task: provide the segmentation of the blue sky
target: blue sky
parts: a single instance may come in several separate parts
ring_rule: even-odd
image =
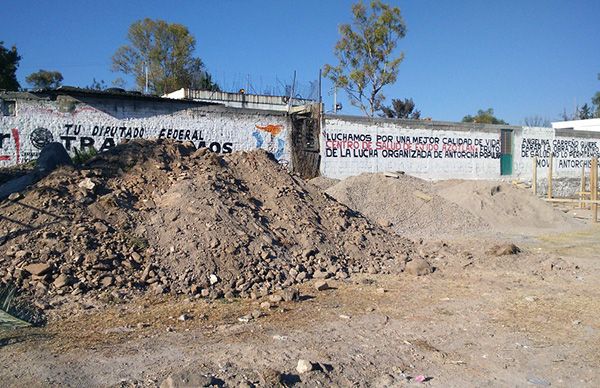
[[[460,121],[464,115],[475,113],[479,109],[494,108],[497,117],[519,125],[524,117],[536,115],[555,121],[563,110],[573,111],[575,104],[587,103],[600,86],[597,76],[600,71],[600,22],[600,1],[533,0],[465,1],[406,0],[389,2],[400,7],[408,28],[407,37],[399,41],[399,50],[405,54],[397,82],[383,90],[388,99],[411,97],[424,116],[437,120]],[[144,17],[157,18],[186,25],[197,40],[196,54],[201,57],[218,83],[227,90],[248,85],[258,92],[291,81],[294,69],[301,84],[317,79],[319,70],[325,63],[334,63],[333,48],[339,36],[337,29],[340,24],[350,22],[352,1],[336,0],[274,0],[254,1],[248,0],[196,1],[110,0],[48,1],[20,0],[2,4],[3,21],[0,25],[0,38],[6,46],[16,45],[22,58],[17,75],[23,87],[27,75],[42,68],[61,71],[66,85],[83,86],[90,85],[93,79],[111,81],[121,75],[110,71],[110,57],[119,46],[126,43],[127,29],[131,23]],[[331,110],[330,82],[323,81],[323,94],[327,108]],[[359,114],[339,93],[346,114]]]

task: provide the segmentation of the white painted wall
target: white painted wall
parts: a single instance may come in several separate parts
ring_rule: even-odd
[[[288,121],[285,115],[276,112],[241,110],[220,107],[132,100],[99,99],[74,103],[70,99],[55,101],[30,99],[16,101],[16,116],[0,116],[0,166],[8,166],[36,159],[45,142],[58,141],[64,144],[69,151],[92,145],[99,150],[110,148],[125,139],[142,138],[169,138],[182,141],[191,140],[197,146],[204,146],[221,153],[259,148],[271,151],[282,164],[289,164],[291,158]]]
[[[582,165],[588,168],[592,157],[600,157],[600,135],[593,132],[571,131],[547,128],[513,127],[513,175],[500,176],[500,126],[469,125],[462,123],[450,123],[386,120],[344,116],[326,116],[320,137],[321,159],[321,175],[339,179],[366,172],[401,171],[426,179],[501,179],[531,181],[534,157],[538,156],[538,179],[542,186],[547,174],[547,165],[550,152],[554,153],[554,178],[568,180],[573,187],[581,174]],[[136,99],[102,98],[87,98],[85,103],[60,95],[56,101],[34,98],[16,99],[16,115],[0,116],[0,166],[8,166],[36,159],[45,142],[60,141],[70,151],[91,145],[100,150],[119,144],[120,140],[136,138],[169,138],[183,141],[190,140],[197,146],[205,146],[222,153],[259,148],[271,151],[282,164],[289,164],[291,160],[290,124],[286,115],[279,112],[228,108],[220,106],[203,106],[184,102]],[[568,195],[576,190],[565,186],[564,190],[556,195]]]
[[[470,130],[463,128],[455,130],[445,125],[443,129],[431,128],[431,125],[414,123],[409,125],[389,120],[354,120],[350,118],[338,118],[326,117],[321,139],[321,174],[333,178],[342,178],[367,172],[403,171],[409,174],[427,179],[500,179],[500,134],[495,132]]]
[[[573,133],[569,135],[562,134],[551,128],[523,127],[522,131],[515,134],[514,142],[515,146],[513,175],[522,180],[530,180],[532,177],[534,157],[537,157],[538,178],[543,179],[547,176],[550,153],[553,153],[553,177],[560,178],[580,178],[583,165],[589,170],[590,160],[595,157],[600,157],[600,134],[596,137],[583,136],[578,133]]]
[[[323,176],[340,179],[357,174],[391,171],[403,171],[411,175],[431,180],[456,179],[516,180],[530,182],[533,175],[534,157],[537,157],[538,185],[542,194],[547,186],[549,155],[553,153],[554,196],[567,196],[575,194],[579,189],[579,182],[583,165],[588,171],[592,157],[600,157],[600,134],[530,127],[508,127],[513,133],[512,141],[513,171],[511,175],[501,175],[500,148],[500,135],[502,126],[469,127],[463,123],[420,123],[415,121],[371,120],[356,118],[327,116],[321,139],[321,172]]]

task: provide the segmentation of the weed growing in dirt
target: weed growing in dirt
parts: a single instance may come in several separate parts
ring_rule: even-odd
[[[87,162],[95,156],[98,155],[98,151],[93,147],[91,147],[81,150],[77,150],[75,147],[75,156],[71,157],[74,164],[79,165],[85,164]]]
[[[130,248],[131,247],[132,247],[138,251],[142,251],[148,248],[149,246],[148,240],[142,237],[136,236],[129,236],[127,241]]]
[[[0,329],[12,329],[31,326],[31,324],[39,324],[43,323],[42,316],[34,309],[15,302],[16,293],[16,289],[12,284],[8,284],[0,287]]]

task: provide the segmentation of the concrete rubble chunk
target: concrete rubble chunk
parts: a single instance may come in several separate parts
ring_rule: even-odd
[[[79,182],[78,187],[83,188],[89,191],[94,191],[94,190],[96,187],[96,183],[90,178],[86,178]]]
[[[61,274],[54,280],[53,285],[57,288],[61,288],[72,284],[73,279],[69,276],[65,274]]]
[[[405,271],[411,275],[420,276],[426,275],[432,273],[432,268],[430,264],[425,260],[419,257],[420,258],[415,258],[406,264]]]
[[[8,199],[12,201],[16,201],[22,199],[23,197],[23,195],[19,192],[14,192],[8,196]]]
[[[327,282],[323,280],[319,280],[314,283],[314,288],[318,291],[324,291],[330,288],[328,283]]]
[[[298,289],[296,288],[288,288],[282,291],[282,297],[285,302],[297,301],[300,299],[300,294]]]
[[[197,371],[189,370],[183,370],[173,374],[166,379],[161,383],[160,388],[178,388],[201,387],[208,387],[212,386],[215,381],[212,377],[203,374]]]
[[[314,366],[313,365],[310,361],[302,359],[300,359],[297,364],[296,369],[299,374],[303,374],[312,371]]]
[[[33,275],[37,276],[41,276],[49,272],[52,266],[46,263],[34,263],[28,265],[24,267],[24,270]]]

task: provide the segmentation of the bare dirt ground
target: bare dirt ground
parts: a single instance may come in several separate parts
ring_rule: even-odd
[[[0,276],[18,286],[22,303],[36,306],[48,320],[43,326],[0,331],[0,386],[26,387],[279,387],[524,386],[600,387],[600,225],[591,223],[588,210],[552,207],[526,191],[507,184],[451,181],[432,184],[408,177],[363,176],[338,183],[324,181],[321,189],[289,174],[262,152],[244,153],[222,157],[170,143],[131,142],[120,151],[95,158],[90,167],[59,170],[28,191],[0,204]]]
[[[521,241],[522,254],[495,257],[484,253],[495,241],[461,239],[446,244],[436,243],[442,258],[430,258],[438,269],[428,276],[392,275],[356,275],[345,281],[329,281],[333,289],[318,292],[308,283],[301,287],[301,302],[280,302],[268,309],[262,309],[265,315],[244,324],[237,318],[260,308],[259,301],[241,299],[208,301],[184,297],[148,297],[97,311],[91,310],[50,323],[46,327],[4,332],[0,337],[0,378],[5,386],[158,386],[170,375],[172,386],[195,386],[206,383],[229,386],[277,386],[281,384],[295,386],[410,386],[420,374],[428,379],[422,384],[433,386],[597,386],[600,379],[600,278],[598,226],[591,226],[576,232],[542,236]],[[299,358],[317,364],[317,370],[301,374],[295,370]],[[176,319],[183,314],[188,318],[183,321]]]

